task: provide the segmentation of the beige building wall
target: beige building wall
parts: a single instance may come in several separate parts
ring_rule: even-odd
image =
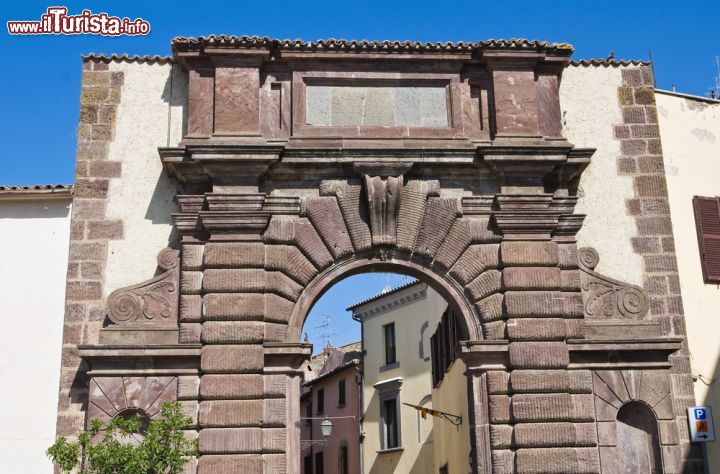
[[[400,377],[402,381],[399,392],[401,402],[433,408],[434,404],[430,399],[432,386],[429,337],[432,333],[432,318],[439,319],[446,307],[445,301],[424,283],[417,283],[354,308],[355,315],[376,311],[374,315],[363,317],[362,324],[364,350],[363,367],[363,402],[364,416],[362,430],[365,436],[363,444],[363,465],[365,474],[408,473],[429,474],[434,472],[434,427],[440,422],[429,416],[423,420],[415,409],[401,404],[400,409],[401,450],[380,452],[380,408],[379,393],[374,385]],[[397,367],[385,370],[385,355],[383,325],[395,323]]]
[[[61,350],[62,344],[65,288],[70,230],[71,197],[69,191],[60,197],[49,198],[44,196],[34,199],[10,200],[0,190],[0,286],[2,293],[0,300],[0,378],[6,386],[0,406],[0,471],[7,473],[52,473],[54,468],[45,455],[45,450],[54,443],[57,407],[57,388],[60,378]]]
[[[577,236],[578,247],[591,246],[598,251],[601,259],[596,271],[633,284],[642,285],[643,258],[633,251],[630,238],[637,233],[634,219],[627,213],[625,201],[634,197],[632,176],[618,174],[617,158],[621,153],[621,145],[614,135],[613,125],[624,122],[618,96],[618,87],[622,84],[621,67],[599,66],[595,67],[569,66],[563,72],[560,90],[560,99],[563,121],[563,132],[569,142],[580,148],[596,148],[591,163],[582,175],[576,211],[587,215],[583,225]]]
[[[458,428],[446,420],[436,420],[434,427],[434,452],[435,472],[437,473],[441,467],[447,466],[447,474],[466,474],[470,472],[470,464],[469,464],[471,445],[468,408],[466,366],[462,360],[458,358],[453,363],[438,386],[432,392],[434,409],[462,417],[462,423]]]
[[[676,250],[685,313],[692,372],[697,378],[694,384],[697,405],[709,405],[715,409],[715,422],[719,423],[720,409],[720,331],[720,285],[704,284],[692,200],[693,196],[720,197],[720,103],[675,94],[663,91],[656,91],[656,96]],[[706,444],[711,472],[715,469],[720,469],[720,441]]]
[[[158,252],[173,242],[171,213],[180,211],[174,199],[176,187],[163,171],[157,147],[176,146],[181,139],[185,118],[183,108],[187,100],[187,79],[178,66],[167,64],[138,64],[123,62],[111,62],[108,70],[122,72],[124,76],[117,113],[115,138],[110,145],[108,159],[122,163],[122,179],[111,180],[108,191],[107,220],[120,220],[131,225],[125,225],[123,239],[109,241],[105,283],[102,296],[106,297],[114,290],[152,277]]]

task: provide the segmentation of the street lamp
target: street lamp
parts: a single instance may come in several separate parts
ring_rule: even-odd
[[[326,416],[320,424],[321,432],[323,439],[317,440],[300,440],[301,446],[301,451],[315,445],[327,446],[327,439],[331,436],[332,432],[333,426],[332,422]],[[314,419],[312,418],[306,418],[309,419]]]
[[[320,425],[321,429],[322,436],[327,439],[330,435],[331,435],[333,426],[331,421],[327,418],[325,418]]]

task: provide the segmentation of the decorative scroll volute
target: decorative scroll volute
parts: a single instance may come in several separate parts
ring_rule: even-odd
[[[157,258],[158,266],[165,272],[153,278],[139,284],[119,289],[113,292],[108,298],[108,318],[117,325],[143,324],[158,325],[173,325],[177,324],[179,295],[179,251],[167,248],[159,253]]]
[[[578,260],[581,273],[581,285],[583,297],[585,317],[596,319],[641,319],[646,315],[648,308],[648,296],[642,288],[604,276],[594,271],[599,261],[599,256],[596,250],[588,247],[578,249]]]

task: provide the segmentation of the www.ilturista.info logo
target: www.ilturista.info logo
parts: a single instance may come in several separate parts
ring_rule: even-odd
[[[107,36],[138,35],[147,35],[150,31],[150,23],[141,18],[133,20],[111,16],[106,13],[93,13],[89,10],[84,10],[78,15],[67,15],[68,8],[59,6],[47,8],[47,12],[41,16],[39,21],[7,21],[8,33],[14,35],[62,35],[93,34]]]

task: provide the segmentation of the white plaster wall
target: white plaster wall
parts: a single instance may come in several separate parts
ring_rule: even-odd
[[[597,148],[590,164],[581,177],[581,192],[576,211],[588,215],[577,237],[579,247],[588,246],[593,247],[599,252],[600,260],[597,271],[633,284],[642,284],[643,260],[632,249],[630,238],[637,233],[634,219],[627,213],[625,200],[634,197],[632,178],[628,176],[619,176],[617,170],[617,159],[620,154],[620,142],[614,138],[613,125],[622,123],[622,116],[618,98],[618,87],[622,84],[621,67],[594,67],[570,66],[563,71],[560,89],[560,101],[563,117],[564,136],[578,148]]]
[[[699,379],[694,383],[696,400],[699,405],[713,406],[716,425],[720,422],[720,342],[720,286],[716,284],[704,284],[692,200],[694,195],[712,197],[720,195],[720,104],[711,104],[656,92],[656,99],[667,180],[673,230],[693,375],[701,374],[708,381],[715,379],[709,386]],[[720,468],[720,442],[707,444],[711,472]],[[716,426],[716,434],[720,434]]]
[[[57,387],[59,383],[64,309],[65,285],[68,257],[71,199],[64,199],[25,201],[12,201],[0,200],[0,287],[2,291],[0,299],[0,346],[2,353],[0,360],[0,378],[4,387],[0,410],[0,471],[7,473],[51,473],[54,469],[43,452],[54,442],[57,407]]]
[[[124,240],[110,242],[106,273],[106,283],[103,290],[105,297],[118,288],[137,283],[152,276],[156,269],[156,256],[171,240],[172,223],[170,214],[179,211],[174,199],[176,187],[163,171],[157,147],[176,146],[181,139],[183,127],[183,109],[187,96],[187,81],[178,66],[125,63],[110,63],[110,70],[125,72],[118,112],[115,138],[110,147],[109,160],[122,161],[122,178],[111,180],[107,208],[107,219],[120,219],[124,221]]]

